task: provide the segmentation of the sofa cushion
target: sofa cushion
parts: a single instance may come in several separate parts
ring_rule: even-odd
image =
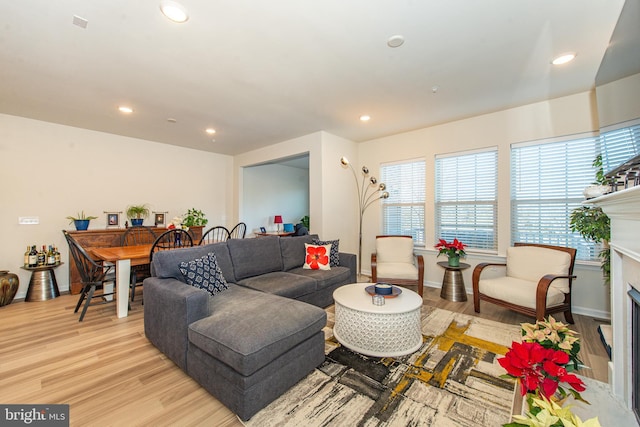
[[[217,263],[216,256],[212,251],[206,255],[188,262],[180,262],[180,270],[187,284],[207,291],[212,295],[222,292],[228,288],[227,283]]]
[[[303,236],[298,236],[282,238],[280,240],[280,247],[283,264],[283,271],[287,271],[302,266],[305,261],[305,243],[312,243],[312,239],[317,239],[318,235],[305,235]]]
[[[326,324],[326,314],[323,309],[301,302],[255,291],[230,284],[230,289],[211,299],[211,315],[205,318],[192,323],[189,327],[189,341],[198,348],[231,367],[242,375],[249,376],[292,348],[319,332]]]
[[[335,267],[330,270],[316,270],[304,269],[303,266],[289,271],[289,273],[313,279],[317,282],[317,291],[339,284],[345,284],[350,283],[351,270],[347,267],[339,266],[340,267]]]
[[[513,277],[537,283],[545,274],[567,275],[571,261],[571,255],[563,251],[548,248],[531,246],[508,247],[506,260],[507,268],[507,276]],[[550,286],[557,289],[562,292],[569,293],[569,284],[567,279],[558,279],[551,282]]]
[[[330,266],[335,267],[340,265],[339,260],[339,239],[323,241],[318,239],[313,239],[311,244],[318,245],[324,245],[331,244],[330,257]]]
[[[302,267],[306,269],[321,270],[331,270],[330,261],[330,257],[331,245],[319,245],[305,244],[305,249],[306,255],[305,262]]]
[[[152,275],[161,278],[174,278],[181,281],[185,280],[179,268],[180,262],[187,262],[199,257],[204,256],[211,252],[215,254],[218,265],[227,282],[235,282],[234,270],[231,261],[230,255],[225,242],[221,242],[202,246],[197,246],[156,252],[153,256],[152,267]]]
[[[317,283],[313,278],[292,274],[289,272],[273,272],[244,279],[239,281],[238,284],[255,290],[267,293],[286,297],[296,299],[304,295],[310,294],[316,291],[317,287]]]
[[[278,236],[266,236],[253,239],[231,239],[226,242],[231,258],[233,264],[236,281],[242,280],[242,279],[276,271],[281,271],[283,267]]]

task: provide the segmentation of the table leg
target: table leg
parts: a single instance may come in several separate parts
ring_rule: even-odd
[[[128,317],[129,288],[131,264],[130,259],[124,259],[116,261],[116,292],[117,314],[117,318]]]
[[[450,301],[459,302],[467,301],[466,291],[462,274],[460,270],[445,269],[440,297]]]

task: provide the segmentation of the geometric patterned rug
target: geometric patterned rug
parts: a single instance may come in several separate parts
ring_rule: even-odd
[[[391,358],[368,357],[354,352],[339,344],[333,337],[333,306],[327,309],[328,323],[325,329],[326,346],[324,363],[287,392],[244,423],[249,427],[289,426],[481,426],[494,427],[509,422],[512,411],[515,382],[498,378],[505,373],[495,360],[506,353],[512,341],[520,341],[520,325],[508,325],[427,306],[421,308],[423,346],[413,354]]]

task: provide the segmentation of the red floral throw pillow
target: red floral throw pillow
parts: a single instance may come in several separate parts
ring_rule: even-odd
[[[330,270],[330,256],[331,244],[325,245],[313,245],[305,243],[305,261],[303,268],[307,269],[311,269]]]

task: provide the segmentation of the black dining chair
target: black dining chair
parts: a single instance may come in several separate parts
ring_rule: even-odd
[[[230,232],[230,238],[235,239],[241,239],[245,238],[246,232],[246,224],[243,222],[241,222],[234,226]]]
[[[115,265],[105,265],[101,262],[97,262],[92,259],[85,250],[67,231],[63,230],[63,233],[67,241],[69,248],[71,254],[81,278],[82,285],[83,285],[80,296],[73,313],[77,313],[84,300],[84,305],[78,321],[83,321],[85,315],[88,308],[91,304],[92,299],[97,296],[104,297],[111,295],[115,295]],[[114,291],[106,293],[104,291],[104,284],[108,282],[112,282]],[[103,298],[99,298],[103,303],[110,302]],[[115,301],[114,297],[111,301]]]
[[[159,235],[152,245],[150,252],[150,263],[153,259],[153,253],[164,250],[169,250],[186,247],[193,247],[193,238],[187,231],[180,229],[171,229]]]
[[[201,241],[200,239],[199,245],[204,245],[214,243],[227,241],[230,237],[230,232],[226,227],[222,226],[215,226],[206,231],[203,235]]]
[[[135,226],[127,228],[121,239],[121,246],[131,246],[138,245],[153,244],[157,236],[150,227],[142,226]],[[141,265],[131,266],[130,283],[130,287],[131,291],[130,300],[134,302],[135,293],[137,285],[142,283],[144,279],[151,276],[150,269],[150,264],[143,264]]]

